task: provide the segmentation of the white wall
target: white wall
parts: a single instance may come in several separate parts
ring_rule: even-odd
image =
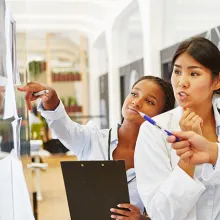
[[[109,122],[111,127],[120,122],[121,120],[121,115],[120,84],[119,67],[123,65],[123,62],[129,61],[131,62],[134,61],[130,59],[134,58],[135,59],[137,51],[133,53],[134,56],[129,55],[129,50],[136,51],[131,49],[135,47],[135,45],[130,45],[136,42],[130,42],[129,38],[129,34],[131,31],[130,24],[126,21],[134,14],[134,12],[138,10],[138,3],[136,0],[126,1],[129,2],[125,7],[121,9],[121,13],[117,14],[110,27],[105,31],[106,35],[107,48],[108,60],[108,76],[109,82],[108,86],[109,90]],[[131,22],[131,25],[135,24],[135,22]],[[127,31],[128,35],[125,37]],[[133,33],[135,32],[133,28]]]
[[[118,42],[119,40],[118,51],[119,54],[118,59],[118,64],[119,66],[123,66],[128,64],[143,57],[143,37],[142,30],[140,13],[139,8],[137,3],[135,8],[130,12],[128,16],[124,17],[120,22],[121,23],[118,28],[120,31],[120,33],[118,33]]]
[[[173,0],[169,1],[164,1],[164,8],[163,31],[163,36],[164,36],[163,40],[162,49],[167,47],[183,40],[187,38],[195,35],[205,31],[214,27],[220,25],[220,1],[218,0],[207,1],[207,0]]]
[[[90,101],[89,114],[93,116],[97,116],[100,115],[100,96],[99,83],[99,79],[100,75],[102,75],[108,72],[108,61],[106,43],[106,39],[104,31],[99,37],[97,41],[94,43],[90,41],[89,46],[89,65],[90,91],[90,95],[89,99]],[[96,124],[100,126],[100,120],[98,119],[92,120],[98,123]]]

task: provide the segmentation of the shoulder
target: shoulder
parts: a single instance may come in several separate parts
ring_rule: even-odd
[[[88,128],[93,132],[97,133],[101,133],[105,134],[109,132],[109,129],[103,129],[99,128],[99,126],[95,123],[92,121],[88,121],[88,123],[86,125],[87,129]]]

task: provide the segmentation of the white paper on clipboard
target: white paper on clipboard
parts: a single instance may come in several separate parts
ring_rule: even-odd
[[[7,78],[6,68],[5,63],[5,54],[6,50],[5,43],[5,1],[0,1],[0,84],[2,79]]]
[[[1,177],[0,186],[0,220],[34,220],[32,209],[28,192],[23,172],[23,168],[21,162],[17,157],[13,149],[10,154],[5,158],[0,161],[0,173]]]
[[[8,156],[7,157],[1,160],[0,161],[0,173],[1,177],[0,186],[0,219],[2,220],[6,219],[13,220],[14,218],[14,213],[11,209],[13,206],[13,200],[12,181],[12,167],[11,158],[12,157]]]

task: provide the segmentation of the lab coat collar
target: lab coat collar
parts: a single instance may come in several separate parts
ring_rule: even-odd
[[[118,141],[118,129],[120,128],[121,124],[116,124],[116,125],[112,127],[111,136],[111,142],[116,141]]]
[[[213,97],[212,101],[214,114],[215,119],[216,123],[216,132],[219,137],[220,133],[220,95],[218,94],[214,94]]]

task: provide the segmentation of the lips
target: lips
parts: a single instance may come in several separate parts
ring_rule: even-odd
[[[182,97],[188,96],[188,94],[184,92],[179,92],[178,94]]]
[[[138,111],[136,109],[129,107],[127,108],[134,113],[138,114]]]
[[[186,97],[190,96],[186,93],[182,91],[181,91],[177,93],[178,97],[178,99],[182,101],[186,99],[188,98]]]

